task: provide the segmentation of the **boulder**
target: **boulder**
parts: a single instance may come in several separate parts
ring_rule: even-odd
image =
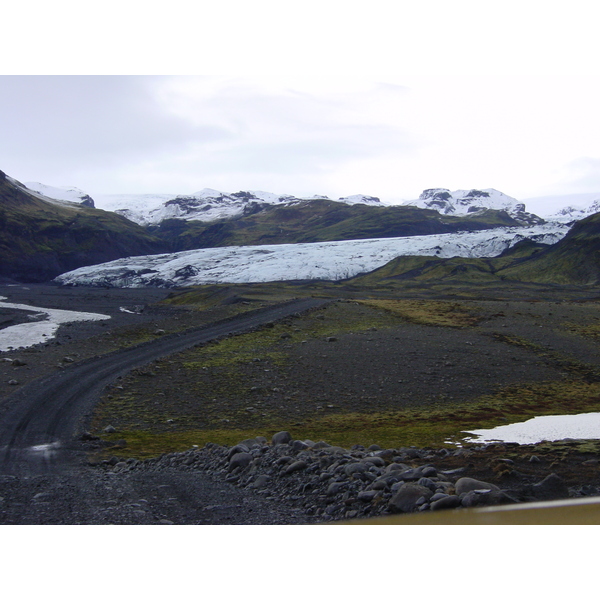
[[[288,466],[287,466],[284,472],[284,474],[289,474],[298,471],[306,469],[309,465],[304,461],[300,460],[298,461],[293,462]]]
[[[272,444],[273,446],[281,444],[287,444],[293,439],[290,433],[286,431],[280,431],[272,436]]]
[[[432,492],[428,488],[412,483],[406,483],[400,487],[400,488],[390,500],[388,504],[388,509],[392,512],[403,512],[405,513],[412,512],[423,502],[419,502],[421,498],[424,498],[426,502],[432,496]]]
[[[470,492],[476,490],[493,490],[497,491],[500,489],[496,485],[471,478],[467,477],[463,477],[458,479],[455,485],[456,494],[459,495]]]
[[[253,461],[253,456],[246,452],[240,452],[231,456],[229,461],[229,465],[228,470],[231,471],[237,468],[243,469],[249,465]]]
[[[569,496],[568,488],[566,484],[559,476],[554,473],[552,473],[540,482],[532,486],[532,494],[537,498],[543,500],[551,500],[565,498]]]
[[[468,508],[479,506],[487,506],[500,504],[513,503],[517,501],[502,491],[497,489],[495,490],[472,490],[461,496],[462,500],[461,501],[462,506]]]

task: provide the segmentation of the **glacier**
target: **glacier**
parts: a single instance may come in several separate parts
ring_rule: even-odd
[[[558,242],[570,230],[567,224],[547,223],[530,227],[500,228],[490,230],[392,238],[351,240],[330,242],[252,246],[236,246],[200,249],[167,254],[131,257],[77,269],[57,276],[55,282],[66,285],[126,287],[181,287],[206,284],[233,283],[252,283],[293,280],[342,280],[377,269],[398,256],[415,255],[445,258],[458,257],[494,257],[525,238],[548,245]]]

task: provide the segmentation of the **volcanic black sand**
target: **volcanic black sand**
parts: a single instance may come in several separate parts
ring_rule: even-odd
[[[278,324],[245,340],[228,339],[226,343],[190,350],[148,366],[146,372],[126,376],[105,393],[96,413],[86,423],[99,437],[108,424],[120,431],[147,431],[157,434],[189,430],[204,431],[234,429],[265,436],[275,428],[297,428],[299,438],[323,417],[449,406],[468,406],[483,395],[492,395],[510,386],[552,385],[575,380],[591,385],[600,380],[598,358],[599,304],[587,291],[582,301],[470,300],[456,303],[454,314],[466,313],[468,322],[448,327],[430,321],[431,311],[396,314],[379,306],[344,300]],[[186,306],[156,304],[170,294],[166,289],[127,290],[24,285],[0,287],[0,294],[9,302],[111,315],[111,320],[75,323],[61,327],[56,338],[33,348],[1,353],[0,372],[0,414],[14,388],[81,360],[229,316],[242,307],[218,306],[202,311]],[[107,476],[102,466],[81,465],[74,477],[59,475],[73,510],[62,518],[44,501],[21,518],[18,507],[27,504],[29,496],[45,492],[50,475],[23,481],[5,479],[2,491],[5,522],[156,522],[130,512],[108,510],[121,502],[136,504],[131,482]],[[534,484],[553,471],[569,485],[597,493],[600,482],[596,445],[567,442],[534,446],[492,445],[466,460],[458,456],[444,457],[444,468],[466,467],[465,475],[500,484],[500,478],[521,477]],[[244,521],[242,506],[253,501],[251,493],[230,488],[237,499],[230,504],[241,508],[222,521],[215,515],[213,522],[304,522],[291,507],[256,508],[251,519]],[[94,486],[106,509],[101,519],[84,510],[77,494]],[[201,484],[193,508],[180,500],[180,522],[198,522],[192,515],[202,501]],[[515,472],[497,470],[499,456],[521,465]],[[22,320],[24,314],[2,310],[2,320]],[[540,462],[529,462],[531,455],[543,456]],[[591,408],[599,399],[589,398]]]

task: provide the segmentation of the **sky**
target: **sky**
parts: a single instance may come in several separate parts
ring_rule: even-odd
[[[600,85],[597,78],[595,15],[593,2],[438,2],[308,0],[298,5],[266,1],[191,4],[174,0],[167,11],[144,3],[108,0],[101,10],[85,11],[75,2],[7,7],[8,19],[27,26],[12,28],[0,41],[3,56],[16,56],[4,64],[0,78],[0,169],[20,181],[79,187],[91,195],[113,193],[192,193],[208,187],[227,192],[258,190],[301,196],[321,194],[334,198],[363,193],[393,204],[417,198],[424,188],[440,187],[452,189],[494,188],[520,200],[545,196],[546,200],[526,202],[528,209],[541,213],[553,203],[547,196],[600,193]]]

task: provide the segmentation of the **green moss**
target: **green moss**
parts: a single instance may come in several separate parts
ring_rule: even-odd
[[[109,440],[126,439],[128,448],[119,451],[120,455],[141,458],[188,449],[194,444],[201,446],[208,442],[226,445],[233,445],[244,439],[262,435],[268,438],[279,430],[288,430],[295,439],[323,440],[331,444],[349,448],[356,443],[365,446],[375,444],[389,448],[406,446],[429,447],[442,447],[449,442],[461,442],[467,436],[466,431],[483,428],[487,429],[513,422],[521,422],[540,415],[575,414],[600,410],[600,384],[577,381],[562,382],[508,387],[495,394],[483,396],[469,403],[437,405],[433,404],[428,407],[376,413],[362,413],[352,412],[328,415],[317,419],[306,419],[301,423],[280,416],[257,426],[224,428],[218,426],[201,430],[191,428],[167,431],[126,430],[104,437]]]
[[[473,314],[474,309],[467,310],[463,305],[453,302],[418,300],[364,300],[361,304],[383,309],[399,316],[411,322],[419,324],[460,328],[475,326],[482,318]]]

